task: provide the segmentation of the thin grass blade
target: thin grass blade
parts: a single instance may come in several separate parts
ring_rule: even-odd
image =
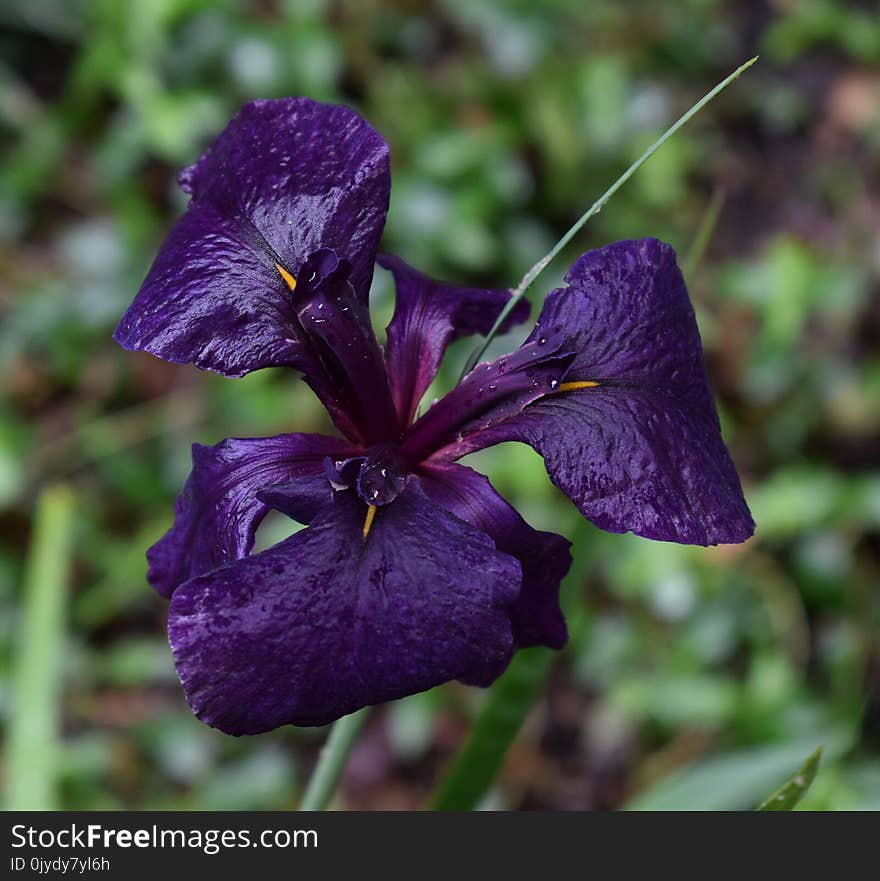
[[[461,379],[473,369],[496,335],[510,313],[534,281],[594,215],[598,214],[609,200],[664,143],[728,86],[757,61],[759,56],[755,56],[737,69],[717,85],[695,104],[659,137],[608,189],[575,223],[561,238],[552,249],[529,270],[514,290],[511,298],[501,312],[487,335],[468,358],[462,372]]]

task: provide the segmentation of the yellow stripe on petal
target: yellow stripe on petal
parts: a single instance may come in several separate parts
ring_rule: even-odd
[[[292,292],[295,289],[297,282],[295,277],[279,264],[275,262],[275,267]]]
[[[369,505],[367,511],[366,517],[362,531],[363,539],[366,540],[372,526],[376,514],[377,506],[373,505]]]
[[[598,387],[600,383],[593,381],[574,381],[561,383],[555,391],[558,393],[582,389]]]

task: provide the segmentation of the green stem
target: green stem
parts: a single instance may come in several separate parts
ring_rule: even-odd
[[[592,217],[601,211],[603,207],[620,188],[664,143],[722,91],[758,60],[757,55],[736,70],[716,86],[694,105],[657,139],[612,185],[579,219],[562,237],[551,250],[528,271],[513,292],[512,296],[499,315],[489,333],[468,359],[462,372],[461,378],[472,370],[496,335],[510,313],[534,281]]]
[[[368,714],[368,707],[335,721],[326,743],[322,749],[315,769],[310,779],[299,809],[303,811],[324,811],[335,790],[352,748]]]

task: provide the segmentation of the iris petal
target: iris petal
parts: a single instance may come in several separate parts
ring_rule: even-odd
[[[485,476],[465,466],[454,463],[431,463],[420,469],[422,486],[432,498],[452,513],[488,534],[494,541],[497,549],[518,559],[522,569],[522,585],[512,612],[515,639],[519,647],[544,645],[557,650],[567,641],[567,629],[559,604],[559,585],[571,566],[570,542],[557,534],[535,530],[497,492]]]
[[[512,354],[501,357],[492,362],[478,364],[456,387],[437,402],[412,426],[401,448],[404,459],[414,464],[432,457],[442,459],[458,458],[457,454],[447,452],[447,447],[453,451],[466,444],[471,435],[481,438],[494,424],[504,421],[521,412],[532,403],[557,388],[574,355],[565,346],[565,337],[562,333],[544,334],[527,342]]]
[[[565,332],[568,346],[577,352],[562,385],[573,390],[550,393],[508,419],[486,419],[486,427],[443,451],[449,459],[495,443],[515,439],[533,446],[543,457],[550,477],[594,524],[610,532],[630,531],[648,538],[704,545],[745,541],[755,529],[734,466],[724,443],[708,381],[696,319],[672,248],[654,239],[616,243],[582,256],[567,274],[568,287],[551,292],[530,341],[550,332]]]
[[[343,396],[349,403],[346,413],[358,428],[359,440],[369,444],[397,439],[400,434],[397,415],[391,396],[383,353],[374,334],[367,306],[358,300],[349,279],[350,266],[330,250],[322,249],[309,257],[304,265],[293,298],[300,325],[315,347],[325,368],[320,376],[333,376],[335,389],[344,390]],[[323,388],[316,386],[315,390],[323,400]]]
[[[242,108],[195,165],[182,172],[181,185],[196,204],[210,205],[225,217],[234,218],[251,227],[287,268],[297,270],[309,254],[323,247],[331,249],[352,263],[352,283],[359,297],[366,303],[378,245],[384,226],[391,189],[388,144],[372,126],[351,109],[300,97],[253,101]]]
[[[288,434],[269,438],[229,439],[213,447],[193,445],[193,469],[175,504],[175,518],[172,528],[146,552],[149,564],[148,581],[164,596],[169,597],[181,583],[192,577],[245,556],[251,552],[256,530],[269,507],[257,497],[260,491],[277,484],[321,473],[324,486],[329,487],[323,475],[323,461],[328,456],[347,456],[355,449],[337,438],[303,434]]]
[[[508,290],[461,287],[432,279],[411,267],[397,256],[382,254],[377,258],[380,265],[393,273],[396,287],[395,312],[387,328],[387,358],[394,399],[404,426],[411,422],[421,399],[436,374],[446,348],[453,340],[467,335],[488,333],[512,293]],[[514,308],[500,330],[504,332],[528,318],[530,308],[527,301],[521,300]]]
[[[327,247],[351,263],[351,282],[357,297],[365,304],[387,208],[390,185],[387,144],[372,127],[351,110],[297,97],[246,104],[196,164],[182,173],[181,184],[193,196],[188,210],[172,229],[138,294],[116,330],[115,339],[127,349],[148,351],[174,363],[192,363],[233,378],[267,366],[294,365],[301,369],[308,352],[294,314],[290,289],[276,265],[295,278],[310,254]]]
[[[520,564],[495,549],[490,538],[429,500],[414,478],[396,502],[378,511],[367,538],[362,535],[366,505],[352,492],[337,493],[332,505],[313,519],[310,526],[265,552],[192,579],[178,589],[171,601],[169,633],[177,668],[191,706],[202,720],[230,734],[259,733],[284,724],[323,725],[366,705],[396,699],[455,678],[489,682],[503,671],[514,648],[509,612],[519,590]]]

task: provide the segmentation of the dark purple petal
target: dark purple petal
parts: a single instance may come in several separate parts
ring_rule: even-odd
[[[514,650],[509,613],[519,589],[520,567],[513,558],[495,550],[489,538],[426,498],[415,477],[394,504],[379,509],[366,540],[361,536],[367,506],[352,492],[343,492],[307,527],[269,550],[188,581],[177,590],[170,605],[169,634],[178,671],[192,709],[205,722],[230,734],[260,733],[285,724],[322,725],[370,704],[396,699],[459,677],[486,682],[500,675]]]
[[[534,530],[497,492],[486,477],[463,465],[431,463],[420,470],[422,486],[431,498],[455,515],[488,534],[494,541],[497,549],[518,559],[522,569],[522,586],[512,612],[515,639],[519,648],[542,644],[558,650],[567,641],[567,630],[559,604],[559,585],[571,566],[570,542],[557,534]]]
[[[742,542],[755,530],[735,472],[715,423],[699,408],[643,390],[602,387],[595,390],[566,393],[537,402],[519,417],[492,428],[479,438],[482,446],[514,439],[529,444],[542,455],[550,478],[596,526],[610,532],[631,532],[647,538],[701,545]]]
[[[443,458],[458,458],[439,452],[449,445],[460,445],[471,434],[478,434],[520,412],[532,402],[549,393],[558,386],[574,355],[564,345],[564,335],[547,333],[527,342],[514,352],[489,363],[478,364],[455,388],[436,403],[413,425],[401,449],[404,459],[414,466],[433,455]]]
[[[547,396],[506,422],[497,421],[482,436],[472,435],[443,454],[452,457],[504,440],[518,440],[533,446],[544,458],[550,478],[575,502],[583,514],[601,528],[613,532],[631,531],[648,538],[704,545],[745,541],[755,530],[735,469],[723,441],[707,378],[696,320],[673,250],[655,239],[616,243],[582,256],[567,274],[568,287],[550,293],[532,340],[546,333],[566,331],[568,345],[578,352],[558,392]],[[567,390],[569,383],[596,382],[598,386]]]
[[[268,366],[290,365],[306,370],[311,356],[299,330],[291,300],[291,291],[277,265],[295,279],[310,254],[327,247],[351,264],[351,280],[358,297],[365,303],[384,220],[390,187],[387,146],[375,130],[351,110],[302,99],[283,99],[246,104],[194,167],[185,170],[180,182],[193,197],[188,209],[169,234],[139,292],[117,328],[114,338],[127,349],[146,351],[176,363],[189,363],[233,377]]]
[[[348,489],[355,485],[358,478],[359,472],[366,459],[365,455],[360,455],[339,459],[327,458],[324,463],[325,473],[333,489],[337,490]]]
[[[169,232],[140,291],[118,325],[113,338],[128,350],[144,350],[173,363],[191,363],[233,378],[267,366],[294,365],[309,351],[296,322],[289,291],[274,265],[273,254],[248,239],[247,230],[237,220],[224,217],[210,206],[192,205]]]
[[[475,334],[487,334],[511,295],[511,291],[460,287],[435,280],[417,271],[396,256],[381,254],[378,259],[380,265],[392,272],[396,287],[396,302],[394,315],[387,329],[387,358],[394,399],[404,425],[411,422],[421,399],[436,374],[447,346],[459,337]],[[528,302],[522,299],[514,308],[502,327],[502,333],[527,319],[530,309]]]
[[[183,581],[245,556],[251,552],[256,530],[268,508],[257,496],[260,491],[273,485],[320,473],[323,480],[323,461],[328,456],[346,456],[355,449],[339,439],[317,435],[289,434],[268,438],[228,439],[212,447],[193,445],[193,469],[175,504],[174,526],[146,553],[149,564],[148,581],[164,596],[169,597]]]
[[[193,203],[213,206],[221,215],[250,224],[286,268],[294,273],[311,253],[324,247],[333,250],[352,265],[351,281],[359,297],[366,303],[378,246],[384,226],[390,191],[389,147],[380,134],[358,114],[346,107],[320,103],[308,98],[285,98],[272,100],[258,100],[245,105],[195,165],[185,170],[180,177],[181,187],[192,195]]]
[[[276,484],[256,493],[256,498],[268,508],[279,511],[301,524],[308,524],[333,501],[334,490],[325,473],[303,476],[287,482]]]
[[[321,375],[332,377],[336,388],[347,390],[343,398],[349,402],[348,412],[359,429],[359,438],[368,444],[397,439],[400,433],[397,414],[391,396],[383,353],[374,335],[367,306],[358,300],[348,278],[350,267],[347,261],[340,261],[332,251],[322,250],[311,255],[304,265],[293,298],[300,326],[313,342],[325,368]],[[324,399],[317,387],[316,392]]]

